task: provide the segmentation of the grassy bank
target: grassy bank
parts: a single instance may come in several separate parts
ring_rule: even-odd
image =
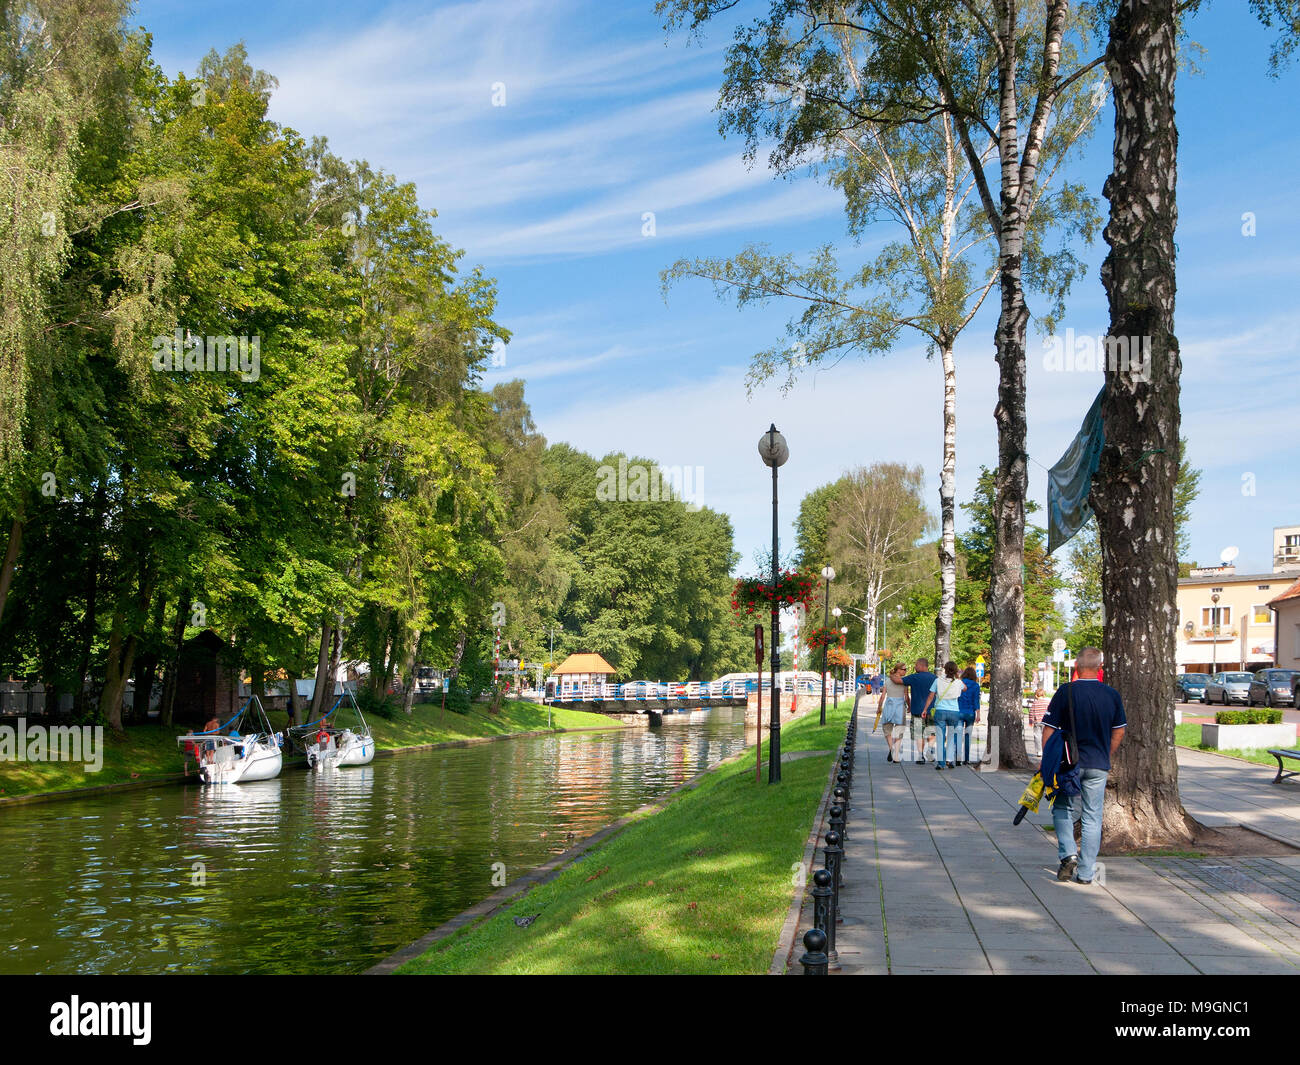
[[[102,770],[89,774],[82,763],[0,761],[0,798],[149,780],[176,774],[182,770],[182,754],[174,738],[189,729],[152,724],[130,726],[123,738],[105,729]],[[548,708],[534,704],[508,701],[498,715],[488,715],[483,705],[476,704],[470,713],[442,712],[438,704],[416,704],[410,717],[399,712],[392,720],[372,715],[368,718],[379,749],[390,749],[548,729]],[[616,726],[620,723],[602,715],[555,707],[553,714],[553,728],[564,729]],[[284,711],[268,714],[273,728],[282,729],[288,722]]]
[[[1221,750],[1201,745],[1201,724],[1183,723],[1175,726],[1176,745],[1208,753],[1233,757],[1276,768],[1276,759],[1264,750],[1249,750],[1227,749]]]
[[[754,751],[706,775],[698,787],[677,795],[663,810],[639,817],[618,834],[562,871],[554,881],[532,889],[496,914],[437,945],[398,971],[405,973],[766,973],[791,901],[793,868],[799,861],[852,705],[847,699],[828,713],[828,725],[822,728],[814,711],[782,730],[783,752],[823,750],[828,753],[783,764],[781,785],[755,784]],[[539,915],[528,927],[516,927],[514,916]]]

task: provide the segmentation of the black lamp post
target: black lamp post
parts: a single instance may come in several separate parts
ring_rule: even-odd
[[[821,673],[821,699],[820,724],[824,725],[826,721],[826,680],[828,645],[823,642],[823,651]],[[824,629],[829,627],[829,587],[835,576],[833,567],[827,566],[820,572],[826,582],[824,602]]]
[[[788,445],[773,423],[767,432],[760,437],[758,448],[761,458],[772,470],[772,593],[771,632],[771,674],[772,694],[770,712],[769,762],[768,784],[779,783],[781,778],[780,725],[780,704],[778,686],[779,662],[779,606],[776,592],[779,582],[778,521],[778,468],[786,462],[789,456]]]
[[[1213,605],[1212,612],[1212,675],[1217,671],[1217,646],[1219,631],[1219,610],[1217,605],[1220,599],[1220,595],[1216,592],[1211,595]],[[1226,694],[1224,697],[1226,707]]]

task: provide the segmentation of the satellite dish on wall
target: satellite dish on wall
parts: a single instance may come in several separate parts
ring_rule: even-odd
[[[1222,551],[1220,556],[1221,560],[1224,564],[1230,564],[1239,556],[1239,549],[1235,546],[1229,546]]]

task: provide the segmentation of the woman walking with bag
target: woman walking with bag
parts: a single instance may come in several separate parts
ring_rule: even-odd
[[[904,730],[905,696],[907,689],[902,682],[904,667],[897,663],[890,671],[885,679],[878,701],[878,713],[881,713],[889,752],[886,760],[896,763],[900,761],[899,753]]]
[[[949,756],[948,739],[951,734],[953,742],[953,755],[957,755],[957,744],[961,719],[958,700],[964,686],[955,663],[950,661],[944,664],[945,677],[935,679],[925,706],[927,712],[934,706],[934,720],[938,730],[936,757],[936,769],[955,768],[954,760]]]

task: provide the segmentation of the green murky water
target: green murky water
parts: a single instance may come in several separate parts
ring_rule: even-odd
[[[345,973],[361,971],[492,892],[494,865],[512,880],[591,833],[744,747],[743,710],[719,707],[711,712],[672,716],[662,728],[561,735],[381,758],[369,766],[316,774],[290,766],[274,781],[222,787],[170,786],[0,812],[0,973],[268,972]]]

